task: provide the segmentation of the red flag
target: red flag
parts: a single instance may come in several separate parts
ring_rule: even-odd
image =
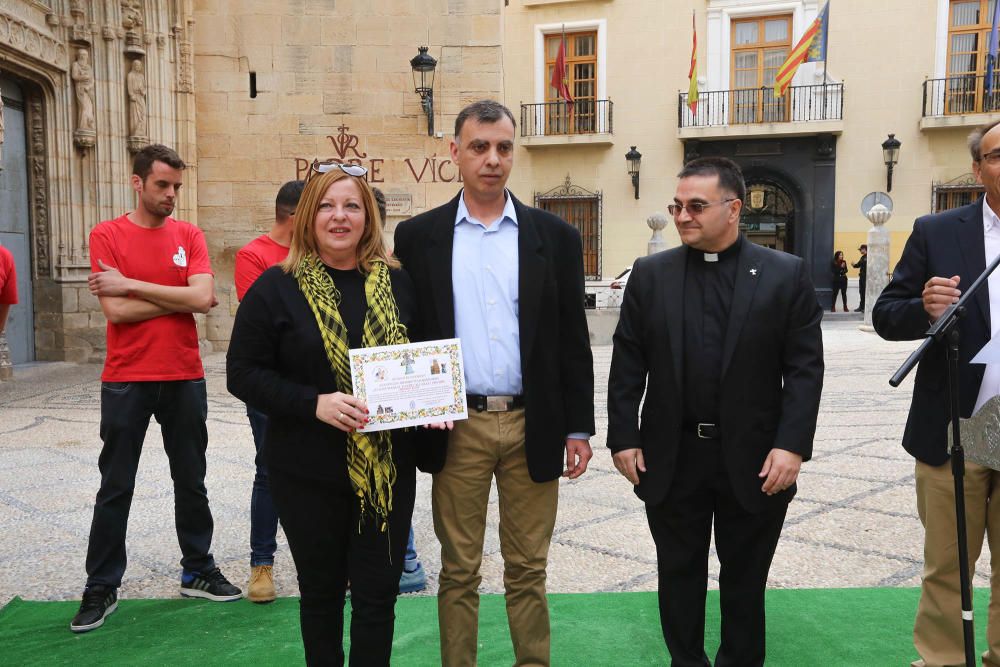
[[[565,75],[565,39],[562,37],[554,66],[550,85],[556,90],[559,97],[565,100],[570,107],[574,104],[574,100],[569,90]]]

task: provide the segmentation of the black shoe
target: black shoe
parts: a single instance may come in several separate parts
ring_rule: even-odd
[[[212,570],[203,574],[195,572],[182,575],[180,592],[183,597],[198,597],[221,602],[237,600],[242,597],[241,589],[231,584],[217,567]]]
[[[856,311],[853,312],[864,312],[864,308],[860,307],[854,310]]]
[[[117,609],[117,589],[100,585],[87,586],[84,592],[79,610],[71,622],[70,628],[73,632],[80,633],[90,631],[103,625],[106,617]]]

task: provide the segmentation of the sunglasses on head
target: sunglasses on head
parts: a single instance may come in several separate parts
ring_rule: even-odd
[[[333,161],[322,162],[314,161],[310,166],[310,171],[306,178],[307,182],[314,174],[323,174],[338,169],[351,176],[358,177],[363,177],[368,173],[368,169],[360,165],[349,164],[345,164]]]

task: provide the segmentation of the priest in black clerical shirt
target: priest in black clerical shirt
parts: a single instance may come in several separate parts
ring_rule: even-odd
[[[688,163],[681,172],[671,211],[683,246],[636,260],[627,287],[615,336],[608,394],[609,429],[607,441],[617,469],[634,485],[636,494],[645,502],[650,529],[657,549],[661,627],[674,667],[712,665],[704,649],[705,601],[711,531],[714,522],[722,616],[721,644],[714,662],[717,667],[763,665],[765,656],[764,592],[768,573],[788,505],[794,495],[800,464],[811,456],[824,372],[820,307],[802,259],[758,246],[740,237],[739,219],[746,188],[738,165],[725,158],[699,158]]]

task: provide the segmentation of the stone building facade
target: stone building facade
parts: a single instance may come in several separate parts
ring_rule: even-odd
[[[85,283],[91,262],[87,246],[90,229],[101,220],[113,217],[135,206],[128,180],[131,153],[152,140],[174,145],[184,154],[193,154],[196,139],[194,117],[193,9],[192,0],[110,0],[103,2],[76,0],[1,0],[0,5],[0,87],[3,104],[3,142],[0,146],[0,242],[13,251],[18,268],[21,303],[13,310],[7,333],[14,363],[32,360],[87,360],[103,358],[105,319]],[[195,165],[179,203],[179,216],[193,216],[197,199],[197,170]]]
[[[0,241],[19,257],[22,302],[8,327],[15,360],[102,359],[105,321],[86,287],[89,229],[135,205],[128,183],[130,151],[151,140],[175,146],[190,166],[176,215],[202,227],[208,240],[221,304],[199,320],[202,336],[218,350],[226,347],[237,305],[232,280],[235,251],[271,225],[275,192],[285,181],[303,176],[314,160],[335,159],[362,164],[389,199],[387,237],[398,221],[451,199],[461,186],[447,146],[456,112],[468,101],[490,96],[511,107],[519,123],[511,189],[518,197],[566,216],[584,235],[588,280],[604,284],[646,251],[647,219],[663,212],[673,195],[676,172],[694,155],[727,155],[741,162],[751,181],[745,225],[752,239],[805,257],[821,297],[829,288],[829,257],[839,248],[853,261],[870,225],[859,210],[866,194],[888,189],[880,144],[892,133],[903,143],[893,177],[892,260],[898,258],[915,217],[977,197],[964,137],[976,125],[1000,118],[1000,84],[987,94],[982,71],[991,0],[838,0],[830,6],[828,62],[802,65],[785,100],[776,101],[769,87],[775,65],[827,3],[820,0],[445,0],[0,0],[0,141]],[[432,133],[409,64],[421,46],[437,61],[433,90]],[[577,100],[572,111],[556,99],[549,81],[559,44],[565,40],[568,84]],[[693,16],[698,35],[699,107],[692,113],[685,104]],[[626,171],[625,155],[634,145],[642,154],[638,191]],[[679,242],[670,223],[663,234],[668,247]]]
[[[196,3],[195,57],[199,184],[198,222],[205,232],[212,258],[220,304],[207,317],[207,338],[219,349],[229,340],[237,303],[232,277],[235,254],[242,245],[270,228],[274,218],[274,197],[283,182],[304,176],[313,160],[335,159],[357,163],[369,168],[368,181],[386,192],[388,203],[387,237],[398,221],[450,199],[459,189],[457,171],[450,161],[448,142],[458,110],[471,100],[502,96],[501,0],[374,0],[370,2],[257,2],[255,13],[246,13],[247,2],[233,0]],[[428,137],[428,121],[415,90],[410,62],[422,45],[437,62],[433,90],[434,135]]]

